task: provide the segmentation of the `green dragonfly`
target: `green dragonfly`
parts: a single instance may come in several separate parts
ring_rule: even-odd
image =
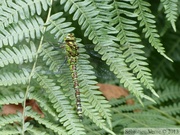
[[[77,42],[76,44],[76,39],[74,35],[75,34],[70,33],[69,35],[68,33],[64,40],[65,43],[59,43],[57,44],[62,46],[60,47],[54,47],[54,50],[58,50],[64,48],[65,52],[65,59],[62,65],[60,65],[58,71],[53,73],[51,72],[46,72],[46,74],[59,74],[61,73],[61,69],[62,67],[66,62],[67,61],[69,68],[71,72],[71,76],[73,81],[75,93],[76,103],[77,114],[78,114],[80,120],[84,119],[83,118],[82,113],[82,109],[80,95],[79,85],[77,71],[77,63],[79,54],[78,51],[79,48]],[[89,59],[91,63],[94,68],[95,73],[98,82],[102,82],[102,80],[106,81],[107,78],[114,77],[114,75],[108,70],[108,66],[101,60],[101,55],[94,51],[94,46],[96,45],[90,44],[85,44],[86,53],[90,55],[90,59]],[[52,46],[58,43],[49,43],[53,45]],[[98,81],[98,78],[101,78],[101,81]]]
[[[77,112],[80,120],[82,120],[82,110],[80,96],[79,86],[77,73],[76,67],[77,63],[78,55],[79,55],[78,51],[78,47],[76,43],[76,38],[75,40],[74,34],[71,33],[67,35],[65,39],[65,48],[67,56],[69,66],[71,73],[72,78],[73,80],[75,92],[76,102]]]
[[[58,43],[59,45],[62,44],[61,47],[56,47],[52,50],[57,50],[63,48],[65,49],[65,56],[66,54],[65,60],[61,66],[59,67],[58,71],[53,73],[51,72],[47,72],[47,74],[59,74],[61,72],[61,68],[66,61],[67,61],[69,68],[70,69],[73,82],[74,86],[76,102],[76,106],[77,112],[78,115],[80,120],[82,121],[83,118],[82,113],[82,109],[80,95],[79,85],[77,71],[77,63],[79,54],[78,52],[78,48],[79,48],[76,42],[76,39],[73,33],[69,33],[69,35],[68,33],[64,40],[65,43]],[[55,44],[49,43],[53,45]]]

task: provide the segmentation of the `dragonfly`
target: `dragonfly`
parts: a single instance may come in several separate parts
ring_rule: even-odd
[[[65,37],[65,48],[67,56],[67,58],[69,66],[71,73],[72,78],[74,85],[75,92],[76,102],[77,113],[79,117],[79,118],[81,121],[83,117],[82,114],[82,109],[80,96],[79,85],[78,80],[77,71],[76,67],[79,53],[78,52],[78,47],[76,43],[76,38],[75,40],[74,34],[71,33],[69,34]]]
[[[60,46],[59,49],[62,48],[66,49],[65,50],[65,53],[66,57],[64,62],[63,63],[63,64],[67,61],[73,82],[74,86],[76,102],[76,107],[77,113],[79,117],[80,121],[82,121],[83,117],[82,112],[82,108],[80,94],[78,78],[77,71],[77,63],[79,54],[78,52],[78,48],[79,48],[76,42],[76,39],[73,33],[70,33],[64,38],[64,42],[66,43],[59,43],[57,44],[62,44],[61,48]],[[63,65],[61,65],[58,70],[55,74],[59,74],[59,71]],[[55,48],[53,49],[58,50],[58,48]]]
[[[64,43],[49,43],[53,45],[53,44],[57,44],[62,46],[60,47],[54,47],[54,50],[58,50],[64,48],[65,52],[65,59],[62,65],[59,66],[58,72],[53,73],[51,72],[47,72],[47,74],[59,74],[62,67],[67,61],[69,68],[70,72],[71,70],[71,75],[74,86],[76,103],[76,107],[77,113],[81,122],[83,119],[82,108],[80,94],[80,89],[78,80],[77,67],[78,57],[79,55],[78,50],[79,48],[76,42],[76,39],[73,33],[69,33],[64,39]],[[97,78],[97,82],[99,77],[101,79],[101,83],[103,78],[104,79],[104,83],[107,78],[114,77],[114,74],[109,71],[108,67],[105,63],[105,62],[101,60],[101,55],[94,51],[94,44],[85,44],[86,53],[90,55],[90,59],[89,59],[91,63],[94,68],[95,74]]]

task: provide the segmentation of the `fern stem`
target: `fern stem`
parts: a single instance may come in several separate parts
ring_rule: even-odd
[[[44,39],[44,35],[42,35],[41,38],[37,51],[35,56],[35,60],[33,65],[32,68],[31,72],[28,79],[28,84],[26,90],[26,92],[24,98],[23,106],[22,119],[22,135],[25,135],[25,114],[26,100],[30,89],[30,85],[32,77],[35,71],[36,66],[38,57],[38,55],[42,47],[43,39]],[[50,3],[51,7],[50,5],[47,16],[45,23],[47,23],[49,20],[51,14],[52,8],[52,6],[53,0],[50,1],[51,5]],[[47,27],[45,25],[43,28],[43,33],[45,32]]]
[[[159,109],[153,106],[149,106],[149,108],[150,108],[157,111],[158,112],[162,114],[170,119],[171,119],[179,124],[180,124],[180,120],[177,119],[173,117],[167,113],[166,113],[163,111],[162,111]]]

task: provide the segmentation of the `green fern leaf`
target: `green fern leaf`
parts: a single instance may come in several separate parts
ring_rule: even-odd
[[[46,31],[50,31],[50,33],[55,35],[55,38],[59,40],[61,43],[64,39],[64,34],[72,32],[74,29],[73,27],[69,27],[71,24],[71,22],[65,22],[66,19],[64,17],[60,17],[64,14],[62,12],[58,12],[60,13],[57,13],[53,15],[49,18],[49,20],[46,24],[47,26]]]
[[[145,128],[152,127],[150,128],[155,127],[176,127],[175,125],[175,121],[174,121],[171,119],[167,118],[160,114],[159,114],[158,110],[157,112],[152,110],[151,112],[150,109],[147,113],[143,107],[143,111],[141,110],[142,112],[131,113],[127,112],[123,113],[121,111],[117,111],[117,109],[112,109],[118,114],[114,114],[113,117],[113,122],[115,119],[119,119],[119,122],[116,120],[118,126],[118,123],[120,123],[126,127],[127,124],[128,126],[129,127],[137,127],[135,126],[142,127],[147,127]]]
[[[21,133],[17,130],[19,129],[13,128],[9,128],[11,129],[8,128],[6,129],[4,129],[0,130],[0,134],[3,135],[16,135]]]
[[[133,20],[129,19],[128,18],[136,17],[136,15],[130,12],[126,11],[127,7],[129,9],[133,9],[134,7],[124,1],[120,2],[114,2],[113,4],[115,8],[116,9],[112,11],[113,16],[112,25],[115,25],[115,27],[119,32],[119,34],[117,36],[120,42],[123,46],[122,49],[124,52],[123,54],[126,58],[126,63],[130,63],[130,67],[133,71],[134,74],[137,74],[137,78],[141,80],[139,81],[144,84],[147,88],[151,90],[151,91],[154,95],[158,96],[154,89],[153,88],[153,83],[152,78],[150,72],[150,70],[146,67],[145,66],[149,64],[143,60],[147,60],[146,59],[142,54],[144,54],[144,51],[142,50],[143,46],[139,44],[141,40],[138,34],[133,31],[137,29],[134,25],[133,27],[132,24],[136,24],[137,23]],[[126,16],[128,17],[127,19]]]
[[[44,96],[42,98],[42,92],[38,91],[36,92],[33,88],[33,91],[31,88],[31,91],[29,95],[29,99],[33,99],[37,101],[39,104],[42,109],[43,107],[43,109],[54,117],[57,117],[56,112],[53,110],[51,105],[50,104],[49,102],[48,104],[48,98]]]
[[[98,29],[102,26],[101,25],[97,25],[98,22],[101,22],[101,19],[96,18],[94,18],[98,15],[99,11],[95,10],[96,8],[97,7],[93,6],[93,2],[91,1],[86,1],[88,0],[81,2],[73,2],[69,0],[67,2],[66,0],[66,4],[65,1],[62,1],[61,4],[63,4],[65,3],[64,10],[66,11],[70,10],[69,11],[70,14],[74,13],[73,18],[73,20],[77,20],[78,18],[78,22],[80,26],[81,25],[83,30],[85,29],[84,35],[86,36],[89,35],[89,39],[93,40],[95,35],[96,35],[95,31],[96,31],[94,28]],[[91,14],[88,13],[91,12]]]
[[[1,128],[6,125],[8,124],[12,124],[16,122],[21,122],[21,117],[17,115],[10,115],[6,116],[0,117],[0,128]]]
[[[18,49],[14,47],[10,48],[12,49],[6,48],[0,51],[0,59],[1,59],[0,63],[0,67],[4,67],[5,65],[14,64],[12,63],[21,64],[25,62],[23,61],[27,62],[30,61],[28,62],[32,62],[35,56],[36,52],[36,48],[33,42],[30,42],[30,48],[27,48],[29,47],[25,45],[19,46],[19,48]]]
[[[51,122],[45,119],[40,118],[40,116],[38,114],[31,110],[27,110],[29,111],[26,111],[27,116],[28,116],[35,119],[35,120],[41,124],[45,125],[46,127],[54,131],[55,132],[56,132],[60,135],[67,135],[68,134],[65,129],[64,127],[60,126],[58,126],[58,124],[51,123]]]
[[[19,20],[23,20],[30,17],[35,15],[37,13],[39,16],[42,12],[41,8],[42,9],[45,11],[49,8],[47,7],[51,5],[50,4],[48,0],[43,0],[35,1],[31,0],[25,1],[19,0],[11,1],[13,0],[8,0],[7,2],[6,0],[0,8],[1,12],[0,13],[0,20],[2,20],[1,24],[2,22],[5,28],[6,27],[12,23],[18,23]]]
[[[175,69],[174,67],[175,63],[170,63],[165,59],[161,58],[157,59],[157,55],[156,53],[153,53],[149,59],[151,60],[150,63],[152,63],[152,67],[154,72],[153,73],[155,77],[164,76],[176,76],[174,75],[170,72],[168,71],[173,71],[174,73]],[[167,55],[171,57],[174,61],[179,61],[180,55],[179,50],[180,52],[179,43],[180,43],[179,36],[180,33],[179,32],[173,33],[175,32],[170,32],[168,31],[164,36],[162,39],[163,42],[164,40],[164,44],[167,48]],[[155,55],[156,57],[152,57]],[[172,46],[169,46],[170,45]]]
[[[12,46],[17,43],[17,42],[22,40],[22,39],[26,37],[26,38],[30,38],[34,39],[36,37],[40,37],[41,33],[41,25],[43,25],[44,24],[42,19],[36,16],[37,17],[31,18],[28,20],[20,21],[16,24],[14,24],[11,26],[9,26],[5,28],[1,28],[0,31],[1,31],[0,36],[0,49],[3,45],[8,45],[8,43],[11,47]]]
[[[81,24],[81,22],[78,24],[82,25],[83,28],[87,28],[86,29],[84,33],[85,36],[89,35],[89,39],[92,40],[93,38],[93,43],[98,43],[99,46],[94,47],[100,54],[106,54],[107,57],[107,53],[102,51],[106,45],[107,46],[110,46],[114,44],[115,43],[111,42],[111,41],[116,38],[112,38],[112,36],[106,37],[107,31],[108,30],[100,29],[105,24],[99,25],[102,20],[99,18],[94,17],[99,14],[99,11],[93,11],[93,10],[94,8],[90,6],[94,6],[93,5],[86,1],[85,1],[81,3],[70,3],[70,1],[67,1],[68,5],[71,5],[76,7],[76,12],[80,12],[76,14],[78,15],[82,15],[79,18],[80,21],[82,19],[84,23]],[[121,82],[123,83],[126,82],[125,86],[129,86],[130,90],[135,89],[136,89],[137,86],[138,88],[137,92],[136,90],[137,97],[143,97],[147,98],[146,96],[142,94],[142,87],[139,84],[134,87],[134,83],[133,85],[131,85],[133,79],[134,80],[136,79],[134,78],[131,80],[130,78],[126,78],[127,81],[122,80]],[[89,9],[92,10],[91,13],[93,14],[88,14],[89,10],[86,10],[89,8],[84,8],[84,5],[83,4],[87,4],[90,8]],[[115,63],[117,63],[117,60],[114,64],[114,66],[111,62],[111,61],[109,58],[107,61],[108,65],[111,64],[115,67]],[[113,68],[112,71],[114,71],[116,75],[117,74],[117,70],[119,70],[118,66],[115,72],[114,69],[112,66],[111,68]],[[67,6],[67,10],[71,10],[69,8],[72,6]],[[122,78],[126,76],[121,77],[118,75],[119,78]],[[93,22],[92,23],[92,18],[94,18]],[[108,57],[111,58],[115,56],[113,56]],[[108,43],[106,42],[103,41],[108,41]],[[103,60],[106,60],[106,59],[103,58]],[[64,0],[61,4],[63,4]],[[119,61],[119,62],[123,62],[121,61],[123,60]],[[138,82],[134,82],[135,84]],[[101,36],[102,34],[102,37],[98,37]],[[99,45],[103,45],[104,46],[101,46]],[[127,72],[129,70],[128,68]],[[80,11],[78,10],[81,9]],[[109,47],[107,48],[110,49]],[[128,80],[130,79],[131,81]],[[130,81],[131,83],[129,83]],[[139,92],[140,90],[141,92]],[[109,55],[109,52],[108,53]]]
[[[180,103],[178,104],[179,103],[174,103],[173,105],[162,107],[160,107],[160,110],[168,114],[173,115],[178,115],[178,114],[180,111]]]
[[[156,97],[156,104],[152,103],[153,102],[145,101],[144,103],[144,107],[143,107],[138,103],[135,101],[134,104],[130,105],[124,104],[118,104],[118,102],[120,103],[124,102],[125,104],[126,102],[127,101],[122,98],[120,99],[116,99],[116,103],[115,101],[109,103],[117,104],[113,106],[112,110],[114,114],[112,118],[113,124],[115,127],[113,128],[123,126],[125,129],[126,125],[128,127],[147,127],[145,128],[152,127],[164,127],[174,127],[174,128],[178,127],[180,123],[179,119],[176,119],[176,115],[180,114],[179,113],[179,104],[175,103],[173,103],[175,99],[176,100],[179,99],[179,95],[177,94],[179,90],[179,84],[173,82],[166,79],[164,80],[161,78],[155,80],[155,88],[159,89],[163,89],[161,93],[159,91],[158,94],[162,96],[159,98]],[[175,93],[171,95],[167,95],[172,92],[172,93]],[[131,96],[131,100],[135,100],[132,97]],[[174,98],[173,95],[177,95]],[[169,91],[169,90],[174,90],[170,92]],[[170,105],[165,105],[168,103]],[[173,89],[176,88],[176,90]]]
[[[47,76],[43,76],[37,73],[41,70],[40,66],[39,68],[37,68],[35,75],[34,73],[34,78],[37,78],[37,80],[43,89],[45,89],[48,94],[49,94],[49,98],[54,105],[53,106],[56,110],[58,114],[59,120],[62,123],[64,123],[64,125],[68,131],[69,134],[84,134],[83,127],[81,123],[77,123],[80,121],[75,117],[75,110],[74,112],[70,106],[70,105],[69,101],[62,91],[61,89],[60,91],[60,86],[56,86],[54,82],[53,84],[53,80],[49,79],[48,78]]]
[[[85,111],[83,111],[86,116],[90,117],[95,124],[99,127],[112,134],[113,135],[114,135],[114,133],[106,127],[106,126],[103,119],[100,118],[97,112],[93,111],[93,106],[91,106],[88,102],[87,104],[85,103],[89,101],[85,100],[84,99],[83,105],[84,103],[83,110]]]
[[[29,74],[28,70],[24,68],[22,68],[22,71],[18,72],[6,72],[1,74],[0,77],[0,85],[3,86],[9,86],[13,84],[26,84],[28,80]]]
[[[108,52],[100,52],[106,54],[102,56],[102,59],[105,60],[107,59],[108,64],[110,64],[110,70],[117,74],[117,77],[120,78],[120,83],[123,83],[124,85],[124,87],[128,88],[128,90],[134,94],[139,100],[142,103],[140,99],[140,97],[143,98],[145,98],[154,102],[156,102],[153,99],[147,96],[147,97],[143,94],[142,87],[139,81],[135,78],[133,74],[129,72],[130,69],[128,68],[126,63],[124,62],[125,60],[124,56],[120,53],[122,53],[121,50],[117,49],[118,53],[115,52],[116,48],[114,47],[108,47],[108,50],[105,50]],[[107,45],[107,43],[103,43],[103,45]],[[117,47],[118,49],[118,46]],[[119,68],[120,67],[122,68]]]
[[[179,93],[180,88],[179,84],[177,84],[172,81],[166,80],[168,79],[158,78],[160,79],[155,79],[155,87],[158,89],[162,89],[165,91],[158,91],[158,94],[162,96],[157,100],[156,99],[157,103],[164,102],[170,100],[174,100],[179,98],[180,97],[178,93]]]
[[[93,76],[94,72],[92,72],[92,68],[93,67],[89,66],[89,61],[87,59],[90,57],[86,54],[82,54],[86,51],[82,48],[84,46],[80,44],[77,45],[80,47],[79,50],[81,52],[79,56],[79,59],[77,67],[78,71],[79,80],[82,92],[82,94],[83,92],[85,97],[84,98],[88,99],[89,103],[100,113],[101,117],[104,117],[107,121],[110,127],[111,127],[111,115],[109,110],[110,106],[109,106],[107,101],[102,97],[100,95],[102,94],[96,89],[99,87],[93,86],[97,84],[97,82],[93,80],[97,77]]]
[[[46,61],[46,65],[50,68],[48,69],[55,72],[57,72],[59,68],[59,63],[61,63],[61,59],[63,59],[61,54],[58,52],[60,51],[54,50],[54,47],[52,47],[52,44],[46,43],[45,42],[42,46],[40,54],[40,56],[44,57],[42,59],[45,63]]]
[[[123,49],[123,50],[126,49],[124,53],[125,57],[127,57],[126,62],[131,62],[130,64],[130,68],[133,69],[133,73],[137,73],[137,78],[140,79],[141,83],[143,83],[146,87],[147,88],[156,96],[159,97],[157,93],[155,91],[153,87],[154,87],[153,81],[151,76],[150,69],[149,69],[146,67],[145,66],[149,64],[143,60],[146,60],[146,58],[140,55],[143,53],[145,53],[141,50],[138,49],[143,48],[143,47],[144,46],[135,44],[130,45],[125,45]]]
[[[136,9],[135,12],[138,16],[138,20],[140,21],[140,26],[143,27],[143,26],[146,28],[143,28],[143,32],[145,33],[145,38],[148,38],[149,40],[149,44],[150,42],[152,46],[162,55],[167,59],[171,61],[173,61],[167,56],[166,56],[164,47],[163,46],[159,39],[160,36],[159,35],[156,29],[155,22],[153,19],[156,18],[152,14],[149,8],[147,8],[151,5],[149,3],[141,0],[135,0],[131,1],[131,2]]]
[[[161,0],[162,3],[164,7],[167,20],[171,22],[172,28],[173,26],[174,31],[176,31],[176,27],[175,23],[177,19],[178,15],[178,11],[177,13],[178,9],[178,5],[176,4],[178,4],[178,0]]]
[[[42,130],[37,129],[39,128],[33,128],[35,127],[29,128],[28,126],[27,131],[28,132],[30,133],[28,134],[34,134],[43,135],[47,135],[47,133],[42,131]]]
[[[24,95],[21,91],[19,94],[15,94],[11,95],[1,96],[0,101],[0,105],[9,104],[17,104],[22,103],[24,99],[23,100]]]

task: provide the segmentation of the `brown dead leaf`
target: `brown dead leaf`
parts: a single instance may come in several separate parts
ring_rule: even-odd
[[[9,104],[7,105],[3,105],[1,114],[3,115],[16,114],[17,112],[21,112],[22,114],[23,110],[22,104],[17,104],[19,105],[13,104]],[[34,111],[37,112],[43,119],[44,115],[43,112],[42,112],[37,103],[35,100],[31,99],[32,100],[26,100],[26,106],[31,106]],[[25,120],[29,120],[32,118],[26,117]]]
[[[106,98],[108,100],[115,98],[116,99],[121,97],[125,97],[129,95],[129,92],[125,89],[124,88],[113,85],[108,84],[104,84],[98,83],[97,86],[101,87],[99,88],[100,90]],[[127,104],[134,104],[134,101],[131,99],[129,99],[125,102],[127,102]]]

